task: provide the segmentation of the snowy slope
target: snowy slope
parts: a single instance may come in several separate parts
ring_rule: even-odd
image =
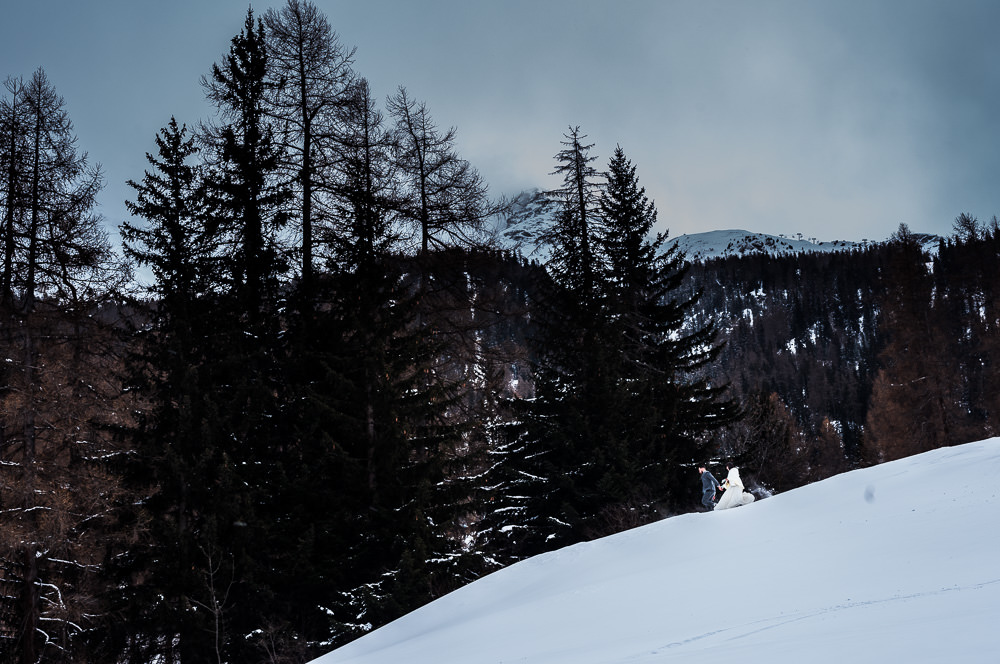
[[[780,664],[889,661],[920,662],[996,661],[1000,612],[1000,486],[1000,438],[937,451],[843,475],[726,512],[685,514],[621,534],[542,555],[485,577],[321,658],[315,664],[474,664],[478,663],[593,664],[716,661],[741,661]]]

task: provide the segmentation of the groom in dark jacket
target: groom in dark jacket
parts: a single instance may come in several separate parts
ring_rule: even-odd
[[[702,503],[707,510],[713,510],[715,505],[715,494],[720,485],[719,481],[707,470],[705,466],[699,466],[698,470],[701,476],[703,491]]]

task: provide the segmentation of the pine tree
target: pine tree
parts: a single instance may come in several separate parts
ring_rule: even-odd
[[[213,213],[228,246],[226,250],[230,272],[230,288],[253,323],[260,326],[267,313],[265,309],[273,305],[278,278],[286,268],[286,257],[280,234],[289,217],[286,205],[290,198],[290,190],[276,175],[284,157],[268,114],[268,96],[276,84],[269,66],[263,25],[259,20],[255,25],[252,10],[248,10],[243,31],[233,39],[230,51],[221,64],[213,64],[211,78],[202,78],[208,99],[216,105],[222,124],[203,126],[204,140],[210,145],[213,167],[209,181],[216,208]]]
[[[514,507],[522,511],[521,550],[531,554],[584,539],[594,533],[603,502],[598,483],[605,466],[601,457],[621,444],[605,414],[624,407],[614,387],[619,375],[615,348],[605,343],[607,328],[602,288],[605,270],[597,252],[598,217],[596,212],[599,175],[591,164],[595,159],[578,128],[571,128],[556,156],[556,174],[563,176],[563,185],[548,195],[557,202],[556,223],[548,239],[554,249],[547,268],[553,279],[539,286],[534,314],[539,327],[539,349],[534,371],[536,398],[525,415],[525,428],[511,443],[520,448],[518,454],[508,456],[520,485]]]
[[[559,205],[554,226],[544,239],[553,247],[552,256],[548,266],[559,284],[567,290],[577,292],[576,297],[584,308],[595,310],[599,303],[598,285],[603,279],[603,266],[598,257],[597,238],[601,233],[600,219],[597,214],[597,196],[601,186],[600,175],[591,164],[597,157],[589,155],[593,144],[582,143],[588,137],[581,133],[579,127],[571,127],[561,143],[564,147],[555,157],[558,164],[553,174],[563,176],[562,186],[546,194]]]
[[[278,560],[287,550],[269,528],[290,514],[284,502],[289,438],[284,410],[283,345],[279,315],[282,307],[280,282],[288,267],[281,232],[286,223],[289,194],[278,175],[281,155],[265,105],[271,86],[263,28],[248,11],[243,31],[233,39],[229,53],[203,82],[209,99],[217,105],[219,122],[202,126],[204,167],[190,166],[195,147],[173,123],[158,138],[159,156],[150,160],[156,170],[135,186],[139,196],[131,209],[146,218],[147,228],[125,227],[133,255],[151,267],[157,280],[152,293],[160,300],[143,357],[148,367],[144,384],[153,404],[143,428],[149,433],[143,451],[151,466],[150,481],[160,489],[148,501],[156,516],[151,525],[152,547],[135,551],[134,568],[150,574],[150,586],[133,595],[138,618],[151,628],[148,641],[129,644],[134,656],[200,661],[208,652],[221,659],[250,658],[257,647],[250,635],[284,607],[276,601]],[[152,596],[143,608],[144,591]]]
[[[607,183],[601,192],[600,205],[603,229],[599,244],[608,267],[607,287],[608,342],[619,354],[618,385],[629,418],[621,420],[619,438],[626,441],[614,464],[630,469],[623,482],[636,492],[633,502],[644,492],[680,508],[677,497],[683,494],[685,464],[695,462],[700,454],[698,446],[704,434],[732,420],[738,411],[735,402],[725,396],[726,384],[715,386],[702,370],[717,358],[722,348],[713,322],[698,326],[689,324],[700,294],[684,296],[680,289],[688,269],[676,244],[664,250],[666,233],[652,235],[656,222],[656,209],[639,184],[635,168],[618,146],[609,164]]]
[[[558,165],[555,173],[563,176],[563,186],[548,194],[557,204],[556,223],[548,239],[554,250],[547,268],[551,278],[536,285],[532,318],[538,329],[536,357],[533,368],[535,399],[523,409],[521,427],[507,427],[491,482],[496,487],[491,516],[482,523],[484,546],[501,549],[500,556],[522,557],[600,534],[602,510],[627,491],[628,473],[616,460],[624,460],[627,443],[619,434],[617,416],[627,411],[623,392],[617,389],[621,365],[606,306],[603,261],[599,254],[597,200],[600,185],[586,139],[577,128],[572,128],[556,158]],[[509,534],[517,538],[513,548],[505,550]]]
[[[134,433],[139,452],[129,470],[136,490],[146,495],[144,512],[125,511],[123,517],[149,530],[149,546],[134,546],[119,559],[118,574],[144,576],[145,584],[119,584],[126,590],[120,598],[132,629],[144,636],[130,645],[137,659],[163,657],[187,661],[212,648],[208,615],[198,607],[210,603],[206,553],[218,545],[210,538],[210,519],[216,508],[218,483],[226,471],[214,432],[218,413],[210,369],[213,360],[218,286],[223,279],[221,258],[216,254],[219,227],[209,222],[201,165],[191,162],[199,153],[193,137],[173,119],[156,135],[157,155],[146,153],[151,168],[139,182],[129,180],[137,199],[126,203],[130,212],[144,223],[126,222],[120,227],[126,253],[153,274],[150,311],[135,334],[136,350],[132,360],[133,386],[150,404]],[[128,635],[112,635],[111,640],[129,641]]]
[[[208,224],[204,185],[200,167],[189,161],[200,153],[193,136],[189,135],[186,126],[180,126],[172,116],[170,122],[156,135],[157,155],[147,153],[146,158],[154,170],[146,172],[141,182],[130,180],[127,184],[136,191],[136,202],[127,201],[126,206],[132,215],[147,220],[143,226],[127,221],[120,226],[126,253],[138,266],[149,268],[154,279],[148,293],[158,299],[157,313],[167,321],[182,321],[189,326],[195,317],[187,310],[195,301],[211,292],[217,275],[216,238],[214,225]]]
[[[207,178],[213,201],[212,217],[225,241],[222,250],[229,270],[219,303],[208,380],[218,391],[211,403],[216,412],[209,440],[222,459],[224,473],[218,480],[224,500],[217,500],[211,544],[202,554],[205,564],[211,559],[221,565],[217,577],[232,580],[227,604],[220,605],[223,649],[233,658],[253,658],[261,646],[250,636],[260,624],[279,623],[290,605],[284,591],[287,569],[294,569],[297,539],[287,539],[290,530],[307,527],[297,493],[291,485],[303,452],[294,434],[294,412],[288,401],[296,392],[288,368],[288,340],[284,332],[296,310],[288,308],[283,283],[290,269],[286,232],[292,195],[280,167],[288,160],[278,139],[269,101],[278,83],[270,61],[263,24],[248,10],[243,30],[234,38],[228,55],[212,68],[211,78],[204,82],[208,98],[216,104],[220,124],[204,128],[213,167]]]
[[[654,234],[657,214],[654,204],[646,197],[644,188],[639,185],[635,167],[627,158],[621,147],[617,146],[609,164],[605,185],[599,199],[599,207],[604,222],[599,239],[602,251],[607,257],[609,273],[609,283],[613,292],[612,297],[627,308],[636,309],[653,279],[651,272],[667,238],[665,233]]]
[[[484,546],[509,560],[656,519],[656,503],[685,507],[683,467],[696,459],[705,433],[733,419],[737,406],[701,372],[721,349],[714,326],[691,324],[696,298],[680,291],[687,267],[675,247],[664,250],[665,235],[650,236],[657,213],[636,179],[635,170],[619,147],[602,184],[580,130],[572,128],[556,158],[564,185],[551,194],[560,204],[552,233],[553,257],[548,266],[552,278],[537,285],[531,318],[539,329],[534,369],[535,399],[523,407],[522,426],[506,427],[490,477],[495,490],[493,505],[481,528]]]

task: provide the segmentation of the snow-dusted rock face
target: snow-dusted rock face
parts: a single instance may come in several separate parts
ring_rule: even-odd
[[[543,239],[544,234],[552,227],[556,205],[538,189],[521,193],[514,199],[510,213],[501,223],[497,231],[498,240],[503,248],[516,251],[527,259],[543,264],[548,261],[550,249]]]

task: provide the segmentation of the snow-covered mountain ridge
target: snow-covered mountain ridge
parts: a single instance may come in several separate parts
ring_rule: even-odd
[[[823,241],[798,235],[791,237],[734,229],[681,235],[670,239],[675,241],[690,261],[700,261],[723,257],[757,254],[782,255],[811,252],[849,251],[884,242],[866,239],[858,241],[843,240]],[[543,263],[548,259],[549,250],[543,238],[553,222],[552,217],[555,211],[555,204],[536,189],[519,195],[514,201],[508,216],[497,230],[497,237],[501,247],[519,252],[526,258]],[[939,236],[927,234],[915,234],[925,249],[932,252],[936,250]]]
[[[739,508],[716,513],[692,513],[529,559],[472,583],[317,660],[315,664],[493,664],[515,662],[538,664],[602,664],[741,660],[782,664],[894,661],[949,662],[992,657],[1000,615],[1000,567],[995,563],[1000,533],[994,526],[1000,516],[1000,488],[992,478],[1000,474],[1000,438],[930,452],[870,468],[850,472]]]
[[[801,237],[793,238],[765,234],[736,229],[729,229],[677,236],[676,240],[679,247],[692,262],[722,257],[758,254],[780,255],[813,252],[846,251],[866,246],[873,243],[867,240],[856,242],[839,240],[824,242],[812,238],[806,239]]]
[[[846,240],[820,241],[815,238],[803,238],[800,233],[797,237],[776,236],[736,229],[681,235],[676,238],[677,244],[691,262],[731,256],[739,256],[755,254],[784,255],[813,252],[825,252],[848,251],[860,249],[881,243],[872,240],[850,241]],[[935,252],[940,239],[938,235],[922,234],[914,234],[926,251]]]

